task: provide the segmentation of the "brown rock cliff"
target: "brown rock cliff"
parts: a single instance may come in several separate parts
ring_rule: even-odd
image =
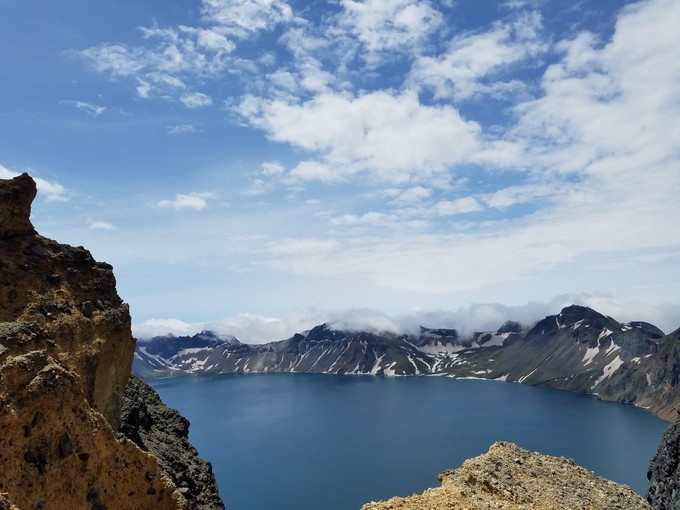
[[[41,509],[186,509],[186,499],[162,472],[155,458],[115,432],[120,421],[121,399],[130,374],[134,345],[131,335],[128,307],[117,294],[111,266],[95,261],[87,250],[59,244],[37,234],[29,220],[31,203],[36,194],[36,185],[27,174],[9,180],[0,180],[0,409],[0,504],[2,508]]]

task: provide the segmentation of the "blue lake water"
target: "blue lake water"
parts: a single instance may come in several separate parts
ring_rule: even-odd
[[[227,510],[340,510],[357,509],[364,503],[397,495],[404,496],[438,485],[437,474],[448,468],[458,467],[465,459],[484,453],[494,441],[511,441],[522,447],[546,454],[569,457],[597,474],[628,485],[644,496],[646,489],[646,470],[668,423],[640,409],[569,392],[498,382],[429,377],[391,378],[313,374],[254,374],[189,377],[151,381],[167,405],[175,407],[191,421],[190,439],[204,459],[211,461]]]

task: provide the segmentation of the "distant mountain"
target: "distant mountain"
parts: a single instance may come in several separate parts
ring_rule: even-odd
[[[146,378],[202,373],[303,372],[342,374],[399,375],[443,375],[461,378],[481,378],[553,387],[577,392],[598,394],[600,398],[631,403],[644,407],[667,419],[672,419],[680,404],[678,385],[680,378],[680,330],[665,336],[661,330],[645,322],[620,323],[587,307],[573,305],[563,309],[558,315],[548,316],[529,329],[515,322],[508,322],[496,331],[480,332],[463,339],[455,329],[430,329],[423,326],[416,335],[334,330],[325,323],[285,340],[259,345],[243,344],[233,337],[221,338],[208,330],[190,337],[156,337],[147,342],[139,341],[132,371]]]

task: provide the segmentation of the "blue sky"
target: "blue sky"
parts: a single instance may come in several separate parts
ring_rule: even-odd
[[[571,302],[586,304],[622,320],[648,319],[668,331],[680,325],[680,115],[679,2],[672,0],[621,1],[457,0],[435,2],[408,0],[324,1],[245,0],[0,2],[0,179],[27,171],[38,179],[40,194],[33,207],[33,223],[42,235],[89,248],[97,259],[113,263],[121,296],[130,303],[136,333],[190,332],[207,325],[253,342],[278,338],[326,319],[387,328],[427,321],[429,326],[490,327],[507,318],[534,320]]]

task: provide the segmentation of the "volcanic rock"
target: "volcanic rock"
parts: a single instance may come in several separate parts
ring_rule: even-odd
[[[570,459],[543,455],[522,449],[511,443],[500,442],[492,445],[487,453],[466,461],[460,468],[446,471],[439,476],[442,486],[404,498],[394,498],[381,502],[372,502],[363,506],[361,510],[430,510],[434,509],[465,510],[485,510],[489,509],[516,510],[524,509],[559,510],[587,509],[592,510],[650,510],[649,506],[642,498],[627,487],[597,476],[593,473],[577,465]]]
[[[0,410],[0,508],[122,510],[126,509],[175,510],[187,508],[187,498],[161,469],[155,457],[115,431],[119,426],[124,391],[129,379],[135,343],[131,335],[129,308],[118,296],[111,266],[94,260],[87,249],[60,244],[36,234],[29,218],[31,203],[36,194],[35,182],[26,174],[10,180],[0,180]]]

